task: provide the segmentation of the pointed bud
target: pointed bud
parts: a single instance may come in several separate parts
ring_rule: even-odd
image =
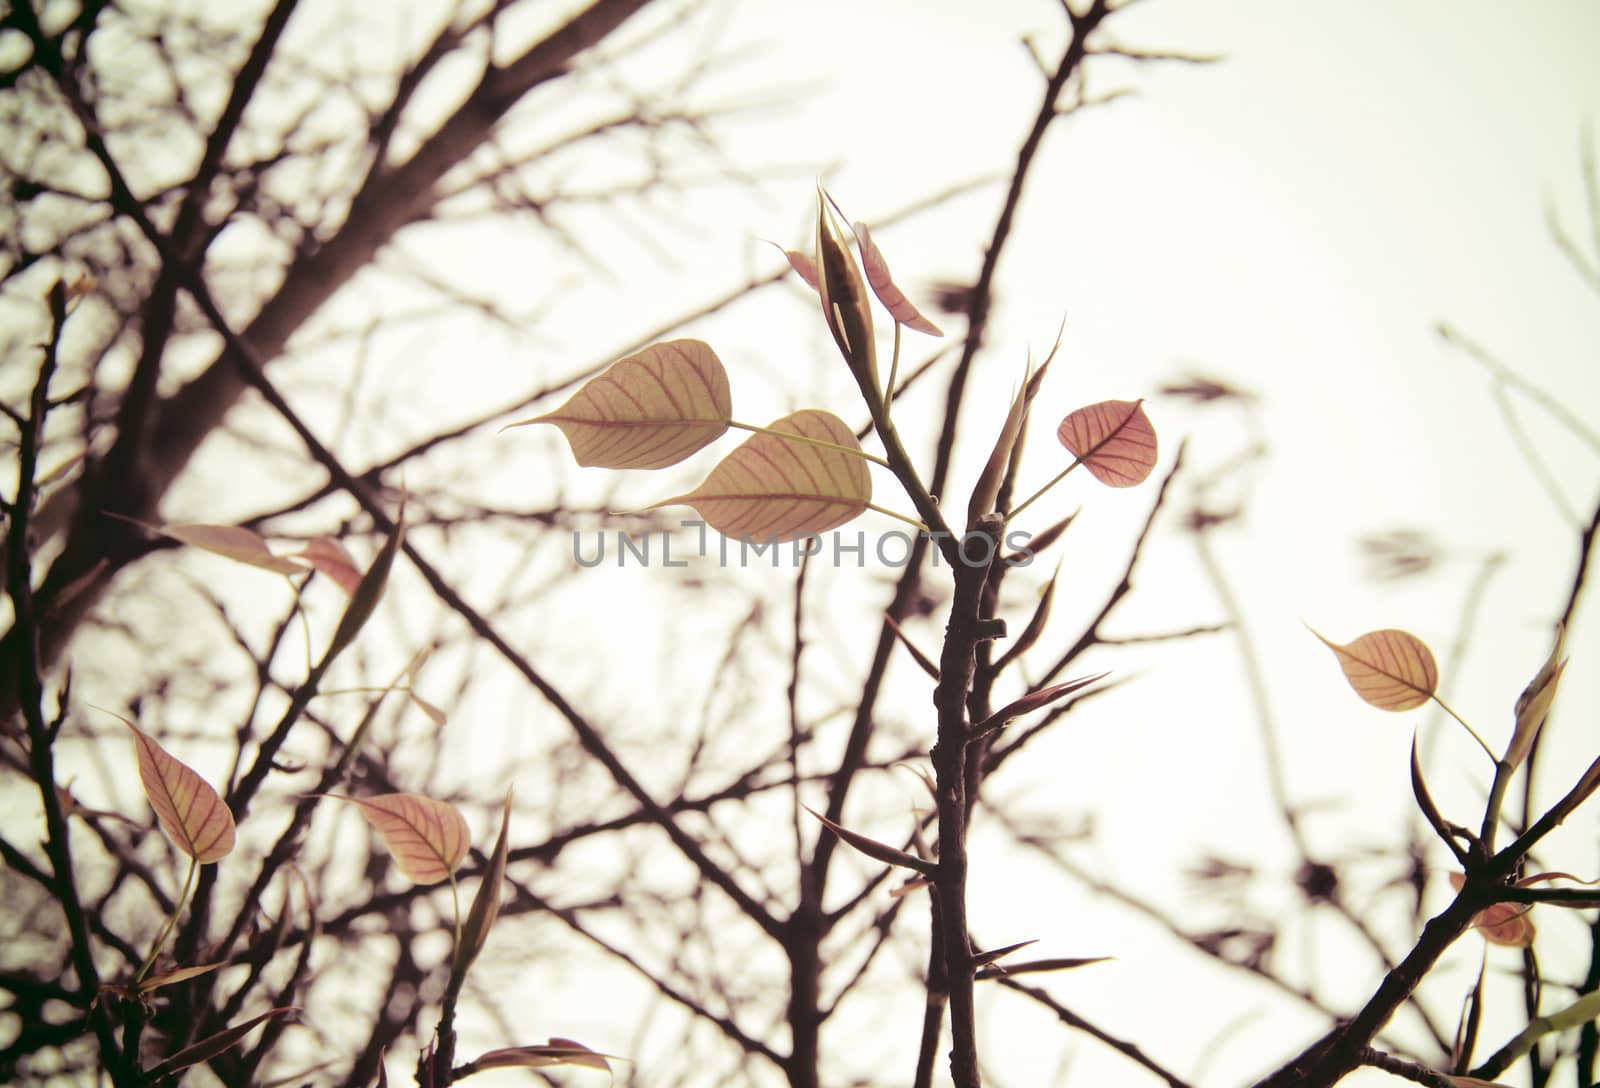
[[[1514,769],[1525,759],[1548,713],[1567,660],[1560,657],[1564,642],[1564,626],[1558,625],[1555,645],[1539,672],[1520,695],[1515,705],[1516,725],[1503,762]]]
[[[852,252],[852,235],[839,224],[828,196],[819,186],[816,272],[825,320],[841,352],[864,391],[874,398],[880,397],[870,300],[864,276]]]

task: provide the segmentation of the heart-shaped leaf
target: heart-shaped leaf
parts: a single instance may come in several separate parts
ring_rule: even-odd
[[[393,856],[402,874],[418,884],[432,884],[449,878],[470,847],[470,833],[464,818],[453,805],[417,794],[395,793],[365,798],[339,798],[357,804]]]
[[[871,497],[871,482],[864,459],[845,450],[861,450],[852,430],[835,414],[809,408],[772,422],[765,433],[757,433],[722,460],[701,485],[689,493],[655,503],[655,507],[681,503],[694,507],[712,527],[727,536],[782,542],[835,528],[863,513]],[[829,448],[806,440],[813,440],[844,448]],[[784,438],[785,434],[798,435],[799,439]]]
[[[1096,478],[1108,486],[1120,488],[1133,486],[1144,481],[1154,469],[1158,455],[1158,446],[1155,432],[1139,401],[1110,400],[1080,408],[1063,419],[1058,428],[1058,439]]]
[[[1435,691],[1438,680],[1437,668],[1431,651],[1421,640],[1403,630],[1383,629],[1365,634],[1345,645],[1336,644],[1313,630],[1313,634],[1335,653],[1351,686],[1364,701],[1377,708],[1397,712],[1411,710],[1426,703]]]
[[[509,425],[514,427],[538,423],[551,423],[563,430],[579,466],[618,469],[657,469],[680,462],[719,438],[731,423],[731,395],[725,369],[712,348],[701,340],[683,339],[655,344],[620,360],[583,385],[557,410]]]
[[[232,851],[235,840],[235,825],[232,813],[211,785],[127,719],[122,719],[134,736],[141,781],[162,828],[183,853],[202,865],[217,861]]]
[[[253,531],[237,526],[178,523],[155,527],[155,531],[190,546],[197,547],[239,562],[283,574],[302,574],[305,568],[290,558],[276,555],[271,551],[263,537]]]

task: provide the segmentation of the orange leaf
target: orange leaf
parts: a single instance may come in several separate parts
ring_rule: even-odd
[[[447,879],[468,851],[470,835],[465,819],[453,805],[417,794],[395,793],[366,798],[338,798],[357,804],[393,856],[401,873],[416,883],[431,884]]]
[[[328,537],[319,537],[312,540],[295,555],[303,559],[318,571],[332,579],[348,596],[354,593],[362,578],[362,572],[347,550],[335,539]]]
[[[484,1054],[470,1064],[478,1071],[500,1068],[537,1068],[563,1065],[583,1067],[609,1071],[611,1067],[606,1059],[616,1057],[602,1054],[571,1040],[552,1037],[548,1044],[497,1049]]]
[[[1157,461],[1158,449],[1156,434],[1139,401],[1110,400],[1080,408],[1067,416],[1058,427],[1058,440],[1100,481],[1108,486],[1120,488],[1133,486],[1148,478]]]
[[[678,503],[693,506],[711,526],[725,535],[754,540],[787,541],[840,526],[864,512],[871,497],[871,482],[864,459],[850,453],[780,436],[793,434],[853,450],[861,449],[851,429],[833,413],[812,409],[794,413],[770,424],[768,430],[781,434],[757,433],[723,459],[694,491],[655,503],[653,508]]]
[[[121,719],[134,735],[140,774],[144,789],[163,829],[183,853],[202,865],[217,861],[232,851],[235,841],[235,824],[231,811],[209,784],[189,767],[173,757],[153,739],[127,719]]]
[[[726,431],[731,419],[731,395],[724,367],[710,346],[700,340],[682,339],[653,345],[620,360],[583,385],[561,407],[552,412],[508,425],[514,427],[538,423],[552,423],[564,432],[579,466],[619,469],[656,469],[678,463],[716,440]]]
[[[250,530],[236,526],[179,523],[160,526],[155,531],[186,544],[256,567],[284,574],[303,573],[303,567],[289,558],[276,555],[269,549],[264,538]]]
[[[1403,630],[1385,629],[1367,633],[1345,645],[1336,644],[1313,630],[1313,634],[1335,653],[1351,686],[1364,701],[1377,708],[1397,712],[1413,709],[1426,703],[1435,691],[1438,680],[1437,668],[1431,651],[1421,640]]]
[[[857,222],[852,225],[857,241],[864,273],[873,292],[897,322],[914,331],[938,337],[943,333],[911,303],[893,281],[886,261],[878,247],[872,239],[865,223]]]

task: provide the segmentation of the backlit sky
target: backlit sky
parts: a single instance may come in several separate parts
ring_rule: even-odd
[[[1447,321],[1600,431],[1600,297],[1567,266],[1547,233],[1546,205],[1597,258],[1580,180],[1584,126],[1600,130],[1600,6],[1591,3],[1143,0],[1110,22],[1115,40],[1129,47],[1221,55],[1214,66],[1091,64],[1090,93],[1139,92],[1059,122],[1045,142],[998,276],[996,307],[974,377],[977,420],[996,418],[1030,352],[1043,353],[1065,316],[1064,348],[1035,410],[1033,482],[1055,474],[1051,430],[1066,411],[1103,398],[1153,397],[1162,384],[1198,370],[1252,392],[1256,413],[1151,402],[1167,465],[1185,436],[1195,468],[1217,467],[1259,437],[1269,456],[1217,499],[1245,503],[1245,520],[1214,539],[1261,654],[1294,795],[1343,801],[1314,824],[1314,840],[1330,853],[1385,839],[1412,806],[1404,772],[1412,727],[1427,723],[1435,797],[1463,823],[1480,803],[1488,771],[1472,743],[1425,713],[1391,716],[1361,705],[1304,623],[1342,640],[1381,626],[1411,629],[1446,659],[1464,598],[1484,555],[1507,554],[1485,596],[1470,656],[1445,682],[1452,703],[1497,745],[1509,734],[1510,704],[1542,659],[1576,561],[1576,532],[1521,456],[1494,402],[1487,373],[1433,332]],[[1020,42],[1028,35],[1053,62],[1065,33],[1053,0],[711,0],[689,23],[713,51],[736,58],[693,93],[692,104],[765,102],[714,127],[726,161],[757,173],[783,166],[754,194],[729,186],[670,207],[680,221],[577,219],[568,225],[627,268],[553,267],[518,245],[518,226],[453,224],[458,246],[428,254],[436,278],[530,307],[558,280],[573,292],[518,334],[469,340],[398,328],[385,373],[420,429],[469,399],[463,418],[526,387],[529,370],[563,376],[779,260],[763,237],[800,247],[808,233],[819,172],[849,214],[870,222],[960,180],[1008,172],[1045,82]],[[1217,639],[1176,649],[1128,649],[1105,665],[1141,677],[1106,705],[1093,735],[1073,734],[1005,774],[1033,811],[1096,815],[1101,873],[1171,898],[1198,849],[1284,864],[1234,644]],[[1115,955],[1118,962],[1051,982],[1052,989],[1202,1084],[1239,1084],[1320,1028],[1293,1015],[1250,1019],[1272,1003],[1259,991],[1207,974],[1205,1001],[1169,972],[1175,950],[978,829],[972,923],[991,945],[1041,936],[1041,955]],[[760,423],[804,404],[860,415],[802,288],[790,284],[693,326],[730,365],[738,417]],[[877,235],[907,293],[974,276],[1004,190],[994,183]],[[1546,797],[1567,786],[1600,744],[1594,601],[1579,611],[1546,764]],[[1115,635],[1218,619],[1217,601],[1179,533],[1162,535]],[[1090,601],[1151,491],[1111,494],[1076,476],[1051,503],[1054,514],[1084,503],[1087,521],[1059,608]],[[1519,420],[1555,477],[1564,505],[1585,519],[1597,500],[1600,456],[1520,400]],[[1431,576],[1394,586],[1367,581],[1354,544],[1361,534],[1398,528],[1427,530],[1448,554]],[[1011,1000],[983,1006],[988,1042],[1002,1053],[1048,1038],[1041,1062],[1053,1069],[1064,1037]],[[1550,866],[1596,875],[1593,808],[1551,840]],[[683,38],[667,38],[623,72],[640,93],[661,88],[681,71]],[[1090,1043],[1068,1041],[1076,1083],[1134,1084],[1140,1076]],[[698,480],[699,460],[676,477],[626,480],[616,505],[640,507]],[[554,433],[523,431],[484,442],[499,455],[568,457]],[[605,1018],[574,1005],[562,1032],[608,1050],[618,1043]],[[952,493],[964,499],[993,434],[985,424],[962,447]],[[927,396],[908,405],[903,426],[915,455],[930,449]],[[368,10],[375,51],[427,30],[424,19],[403,32]],[[573,615],[569,653],[590,653],[609,633]],[[650,664],[602,699],[650,699]],[[1342,1006],[1362,1001],[1378,978],[1362,973],[1329,995]],[[357,463],[393,442],[356,433],[341,448]],[[569,119],[523,110],[529,141]],[[676,573],[659,569],[618,584],[629,594]],[[617,314],[616,279],[640,284]],[[884,700],[909,705],[927,696],[921,685]],[[1394,1084],[1385,1075],[1356,1074],[1350,1086]],[[316,34],[315,7],[290,33]],[[877,812],[904,813],[904,799],[879,800]],[[1459,970],[1476,970],[1476,946],[1461,952]],[[666,240],[658,257],[632,235]]]

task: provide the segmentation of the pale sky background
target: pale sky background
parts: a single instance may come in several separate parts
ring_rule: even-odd
[[[1574,568],[1576,539],[1519,457],[1494,405],[1484,371],[1438,341],[1432,326],[1446,320],[1598,426],[1597,303],[1552,246],[1543,215],[1548,201],[1577,237],[1590,228],[1581,198],[1580,132],[1600,121],[1600,7],[1588,5],[1190,3],[1150,0],[1112,22],[1119,43],[1224,55],[1212,68],[1091,69],[1091,90],[1137,85],[1140,95],[1060,123],[1047,138],[998,280],[999,301],[975,381],[1003,398],[1029,348],[1044,350],[1065,313],[1066,349],[1040,403],[1034,448],[1042,458],[1058,416],[1094,399],[1148,395],[1164,381],[1196,368],[1256,392],[1270,456],[1248,495],[1248,524],[1216,538],[1264,657],[1294,792],[1355,802],[1311,824],[1313,841],[1331,851],[1378,839],[1412,808],[1404,767],[1413,723],[1437,732],[1436,795],[1464,818],[1480,806],[1487,771],[1470,740],[1423,712],[1393,716],[1362,706],[1302,620],[1339,639],[1388,625],[1417,632],[1445,659],[1476,558],[1497,551],[1512,556],[1491,584],[1467,668],[1445,678],[1454,705],[1498,745],[1509,730],[1509,705],[1547,651],[1548,626]],[[1042,85],[1018,40],[1032,33],[1053,59],[1062,34],[1053,4],[901,3],[729,4],[720,44],[754,42],[760,79],[817,89],[739,129],[738,162],[837,162],[828,186],[851,215],[865,219],[951,179],[1011,162]],[[1117,738],[1070,735],[1023,771],[1034,806],[1099,817],[1107,875],[1174,890],[1197,847],[1259,859],[1282,847],[1281,831],[1253,834],[1271,813],[1230,643],[1162,656],[1107,714]],[[1318,1029],[1290,1015],[1254,1017],[1273,1003],[1259,990],[1208,974],[1203,993],[1170,976],[1173,948],[1018,858],[1014,869],[977,837],[973,925],[993,943],[1043,936],[1046,955],[1116,954],[1118,964],[1050,981],[1053,990],[1208,1084],[1240,1083]],[[994,187],[879,237],[902,282],[972,276],[1000,198]],[[1596,750],[1593,601],[1568,642],[1573,657],[1545,764],[1550,790],[1564,789]],[[1430,577],[1394,587],[1363,580],[1356,536],[1399,527],[1428,529],[1454,557]],[[811,177],[799,174],[770,211],[716,216],[699,228],[706,243],[750,253],[750,234],[801,244],[811,211]],[[1209,590],[1175,543],[1159,591],[1129,611],[1154,627],[1215,615]],[[1596,459],[1534,410],[1520,415],[1580,513],[1596,501]],[[1196,417],[1159,403],[1151,408],[1167,452],[1192,425],[1198,463],[1221,461],[1243,445],[1239,416],[1225,409]],[[793,353],[766,310],[704,325],[745,394],[739,362]],[[992,994],[983,1019],[997,1053],[1045,1038],[1051,1063],[1061,1043],[1043,1015]],[[1135,1084],[1142,1076],[1092,1043],[1071,1044],[1074,1083]],[[1574,819],[1549,852],[1584,875],[1596,870],[1593,811]],[[1107,494],[1077,480],[1056,502],[1137,517],[1148,496]],[[1469,937],[1451,954],[1460,974],[1477,969],[1479,941]],[[1366,968],[1334,1000],[1362,1001],[1378,978]],[[969,450],[962,495],[985,451]],[[1364,1072],[1350,1086],[1399,1083]],[[640,501],[669,492],[642,480]]]
[[[1445,661],[1478,559],[1502,551],[1465,667],[1443,679],[1453,705],[1498,746],[1509,733],[1511,703],[1541,661],[1575,564],[1577,534],[1530,473],[1495,406],[1486,372],[1433,333],[1446,320],[1600,429],[1600,300],[1569,269],[1546,231],[1546,203],[1579,240],[1592,229],[1582,199],[1581,133],[1600,124],[1600,4],[1145,0],[1110,22],[1120,44],[1222,55],[1212,67],[1091,65],[1091,93],[1135,86],[1139,94],[1059,122],[1047,138],[997,278],[997,304],[973,379],[996,420],[1029,352],[1043,353],[1066,316],[1064,349],[1036,406],[1029,479],[1042,482],[1060,467],[1051,431],[1066,411],[1103,398],[1153,397],[1162,384],[1198,370],[1255,393],[1257,415],[1152,401],[1165,469],[1186,433],[1195,466],[1220,465],[1259,435],[1270,452],[1237,493],[1248,516],[1213,538],[1263,658],[1293,795],[1343,801],[1309,823],[1313,841],[1331,853],[1391,840],[1412,809],[1405,758],[1415,724],[1431,738],[1430,782],[1446,814],[1471,824],[1489,777],[1482,753],[1456,729],[1425,711],[1393,716],[1361,705],[1304,622],[1339,640],[1390,625],[1416,632]],[[769,105],[716,127],[727,159],[748,169],[791,166],[757,198],[730,185],[669,208],[680,221],[575,217],[568,225],[620,267],[560,263],[513,225],[450,225],[454,247],[428,251],[432,275],[531,308],[558,282],[574,292],[517,333],[487,333],[471,319],[398,329],[375,342],[399,408],[422,431],[503,401],[539,373],[566,374],[779,259],[759,238],[804,244],[819,172],[849,214],[869,222],[956,180],[1009,170],[1044,83],[1019,41],[1030,34],[1053,62],[1065,32],[1050,0],[712,2],[690,22],[714,50],[740,56],[691,101],[732,103],[775,90]],[[1101,874],[1174,898],[1198,850],[1286,865],[1233,642],[1118,650],[1104,665],[1141,676],[1079,726],[1004,774],[1034,812],[1096,816]],[[1205,1086],[1244,1083],[1321,1030],[1261,989],[1209,970],[1200,982],[1172,974],[1180,949],[1005,848],[979,825],[974,842],[973,927],[992,945],[1039,936],[1038,955],[1115,955],[1117,962],[1048,981],[1062,999]],[[791,283],[692,326],[730,366],[737,417],[759,423],[804,405],[860,416],[849,382],[800,286]],[[923,301],[930,281],[974,276],[1004,189],[994,184],[877,235],[903,287]],[[1076,476],[1040,508],[1033,530],[1082,502],[1058,611],[1095,600],[1154,489],[1112,493]],[[1600,747],[1600,640],[1592,598],[1578,615],[1543,771],[1547,799],[1564,790]],[[1129,634],[1218,619],[1217,603],[1171,519],[1111,631]],[[1069,1052],[1074,1084],[1137,1084],[1149,1079],[1092,1042],[1067,1036],[1019,999],[989,992],[981,1009],[987,1047],[1000,1054],[1038,1046],[1042,1072]],[[1448,552],[1432,575],[1392,586],[1365,580],[1356,538],[1395,527],[1427,530]],[[1586,519],[1600,482],[1596,455],[1520,400],[1520,418],[1558,478],[1566,504]],[[1594,805],[1549,840],[1549,866],[1600,876]],[[483,440],[512,475],[568,453],[557,435],[536,430]],[[625,1038],[614,1010],[574,999],[558,1032],[610,1050]],[[695,483],[713,462],[703,455],[677,471],[625,480],[616,502],[639,507]],[[566,613],[576,673],[599,671],[608,610]],[[681,39],[671,39],[624,70],[636,90],[662,87],[681,71]],[[884,1085],[905,1081],[912,1023],[871,1025],[866,1046],[885,1046]],[[617,607],[647,608],[681,572],[658,569],[617,576]],[[865,831],[889,834],[909,795],[864,790],[851,801]],[[644,661],[601,695],[616,710],[672,681]],[[366,12],[377,54],[424,36],[429,25]],[[987,423],[970,433],[951,493],[963,501],[993,436]],[[882,593],[881,572],[840,571],[828,584],[837,601]],[[911,399],[902,425],[913,453],[930,465],[926,397]],[[1379,980],[1366,961],[1329,999],[1353,1009]],[[394,447],[396,436],[355,432],[341,446],[354,462]],[[925,707],[926,685],[903,668],[886,703]],[[1451,954],[1453,977],[1477,971],[1480,941],[1470,935]],[[522,109],[529,143],[571,119]],[[568,162],[573,184],[604,180],[612,163]],[[622,275],[642,284],[619,315],[613,291]],[[1499,1044],[1511,1020],[1501,1008],[1479,1053]],[[498,757],[463,744],[464,774]],[[1539,922],[1555,936],[1571,922],[1542,907]],[[1355,1088],[1401,1083],[1365,1072],[1345,1082]],[[318,33],[314,5],[290,34]],[[881,478],[877,502],[908,508]],[[873,514],[850,530],[895,527]],[[917,632],[932,646],[944,618]],[[637,234],[667,241],[654,257]],[[371,272],[366,287],[399,290]]]
[[[1140,94],[1058,123],[1047,139],[998,277],[998,303],[973,381],[1000,409],[1029,350],[1043,352],[1066,315],[1066,345],[1036,410],[1034,480],[1053,474],[1050,430],[1069,409],[1104,398],[1143,396],[1195,369],[1253,391],[1269,456],[1243,491],[1248,519],[1214,538],[1263,658],[1293,794],[1345,802],[1310,821],[1312,840],[1329,853],[1387,840],[1412,810],[1405,761],[1413,725],[1427,723],[1435,797],[1465,823],[1479,810],[1489,770],[1465,735],[1425,712],[1393,716],[1361,705],[1303,622],[1341,640],[1387,625],[1413,630],[1445,661],[1478,559],[1503,551],[1465,667],[1443,679],[1453,704],[1498,746],[1509,732],[1511,702],[1540,662],[1576,558],[1576,536],[1522,461],[1491,397],[1486,373],[1433,333],[1447,320],[1597,427],[1597,300],[1565,264],[1546,231],[1547,202],[1577,238],[1591,229],[1581,195],[1580,133],[1600,121],[1600,7],[1593,4],[1146,2],[1111,21],[1119,43],[1224,56],[1214,67],[1091,67],[1092,92],[1135,86]],[[414,370],[423,382],[442,350],[476,361],[484,404],[523,384],[528,367],[571,368],[552,345],[623,339],[778,261],[760,238],[805,244],[819,170],[850,215],[867,221],[962,178],[1009,168],[1043,85],[1019,41],[1030,34],[1053,60],[1064,33],[1053,3],[714,3],[698,21],[711,45],[745,59],[713,78],[698,100],[735,102],[764,87],[782,101],[717,129],[729,159],[744,167],[793,166],[762,202],[729,188],[672,224],[597,218],[575,224],[598,251],[652,266],[628,245],[635,230],[673,239],[651,285],[617,315],[602,276],[591,289],[604,311],[583,306],[590,269],[545,266],[502,228],[464,236],[459,267],[434,269],[472,284],[502,283],[535,298],[554,276],[577,286],[576,301],[541,316],[529,337],[418,350]],[[1127,652],[1111,665],[1145,675],[1098,713],[1096,735],[1073,731],[1006,776],[1036,811],[1096,816],[1103,875],[1174,896],[1198,850],[1287,865],[1231,641]],[[1050,981],[1062,998],[1209,1086],[1244,1082],[1321,1030],[1234,976],[1173,977],[1176,947],[1005,849],[979,827],[974,844],[973,924],[990,944],[1042,936],[1039,955],[1115,955],[1119,962]],[[796,407],[794,387],[853,419],[854,395],[798,285],[766,293],[689,330],[714,344],[732,372],[737,416],[759,423]],[[1003,191],[994,185],[877,236],[904,287],[921,299],[930,280],[973,276]],[[1143,1076],[1090,1041],[1071,1040],[1022,1002],[991,993],[982,1008],[987,1045],[999,1054],[1039,1045],[1042,1071],[1069,1051],[1075,1083],[1142,1084]],[[1571,657],[1544,767],[1547,797],[1570,783],[1596,750],[1593,601],[1569,637]],[[1216,619],[1216,603],[1181,537],[1157,543],[1117,633]],[[1090,601],[1152,493],[1109,493],[1077,478],[1052,500],[1054,514],[1085,502],[1091,518],[1069,554]],[[1449,553],[1433,575],[1394,586],[1366,581],[1355,545],[1360,534],[1396,528],[1426,529]],[[1151,405],[1167,463],[1186,431],[1196,465],[1222,463],[1255,435],[1231,408],[1194,413],[1160,400]],[[1596,501],[1597,457],[1519,401],[1521,419],[1580,514]],[[1552,867],[1596,873],[1592,808],[1549,842]],[[625,480],[618,505],[643,505],[699,479],[711,461],[693,461],[677,475]],[[867,1043],[885,1046],[884,1084],[899,1083],[912,1024],[885,1021]],[[889,832],[906,796],[853,796],[867,830]],[[620,606],[644,607],[672,570],[617,577]],[[1355,1008],[1379,978],[1361,957],[1331,999]],[[971,438],[954,489],[963,497],[991,439],[985,428]],[[519,432],[509,449],[565,458],[558,436]],[[648,704],[654,690],[647,662],[611,698]],[[637,88],[655,88],[678,71],[638,61],[625,75]],[[906,410],[912,450],[927,445],[926,398]],[[1481,953],[1471,937],[1448,960],[1464,986]],[[562,1031],[606,1046],[607,1016],[581,1022]],[[1503,1007],[1484,1033],[1486,1054],[1512,1022]],[[903,701],[917,707],[926,692],[906,670]],[[1399,1083],[1362,1072],[1350,1086]],[[1337,961],[1337,941],[1314,956]]]

